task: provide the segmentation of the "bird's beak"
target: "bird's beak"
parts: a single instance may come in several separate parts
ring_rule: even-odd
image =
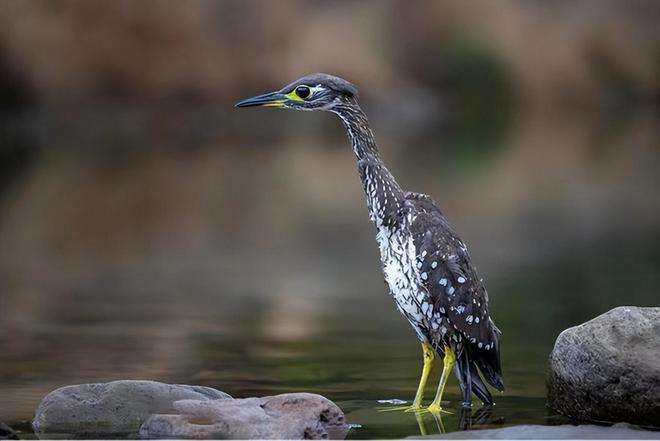
[[[284,104],[288,99],[286,95],[282,93],[278,92],[272,92],[246,99],[239,102],[235,104],[235,107],[252,107],[256,106],[275,107],[285,107]]]

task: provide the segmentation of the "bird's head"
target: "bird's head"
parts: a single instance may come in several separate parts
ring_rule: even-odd
[[[317,110],[332,111],[335,105],[353,103],[357,95],[357,88],[349,82],[341,78],[326,74],[316,73],[301,78],[286,86],[278,91],[267,93],[243,100],[237,103],[235,107],[246,107],[261,106],[310,111]]]

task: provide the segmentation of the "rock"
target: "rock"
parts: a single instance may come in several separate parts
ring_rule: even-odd
[[[319,395],[307,393],[293,393],[267,397],[212,401],[189,400],[177,401],[174,405],[177,415],[154,415],[145,422],[140,430],[140,438],[237,439],[344,439],[348,430],[343,411],[331,401]]]
[[[660,426],[660,308],[618,307],[584,324],[565,330],[558,337],[550,357],[550,366],[548,384],[548,398],[550,407],[559,413],[578,421],[603,421],[616,422],[623,421],[641,425]]]
[[[432,435],[424,437],[413,437],[419,439],[423,438],[438,439],[660,439],[660,433],[656,432],[637,430],[626,424],[618,424],[610,427],[591,425],[581,425],[577,426],[569,425],[552,426],[530,425],[521,425],[495,429],[473,430],[443,434]]]
[[[18,440],[19,438],[15,431],[8,426],[2,422],[0,420],[0,440]]]
[[[39,437],[55,434],[64,434],[73,437],[118,437],[137,433],[143,422],[152,414],[170,412],[174,410],[172,403],[179,400],[188,399],[203,401],[222,399],[232,399],[229,395],[209,387],[165,384],[153,381],[122,380],[108,383],[85,384],[62,387],[48,394],[38,406],[32,426]]]

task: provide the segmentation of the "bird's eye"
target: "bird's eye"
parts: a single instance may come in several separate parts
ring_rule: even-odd
[[[309,87],[307,86],[298,86],[295,90],[296,93],[300,98],[305,99],[309,97],[311,92]]]

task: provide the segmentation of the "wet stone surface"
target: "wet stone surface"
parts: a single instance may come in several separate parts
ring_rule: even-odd
[[[268,397],[209,401],[187,400],[174,402],[175,414],[152,415],[144,424],[140,430],[140,438],[235,439],[343,439],[347,434],[349,427],[340,408],[329,400],[319,395],[307,393],[292,393]]]
[[[83,384],[63,387],[48,394],[39,405],[33,423],[35,433],[41,438],[125,438],[232,439],[344,439],[349,429],[344,414],[338,406],[323,396],[307,393],[295,393],[257,398],[234,399],[226,393],[208,387],[166,384],[152,381],[121,380],[109,383]],[[8,438],[13,432],[0,424],[0,435],[6,432]]]
[[[137,433],[143,422],[152,414],[170,412],[174,411],[173,404],[177,400],[192,399],[200,401],[231,399],[228,394],[208,387],[166,384],[153,381],[122,380],[108,383],[97,383],[66,386],[49,393],[42,401],[36,411],[32,426],[39,437],[63,436],[76,438],[91,437],[128,437]]]
[[[566,425],[552,426],[530,425],[521,425],[495,429],[474,430],[433,435],[425,437],[411,437],[419,439],[427,438],[434,439],[660,439],[660,432],[655,432],[639,430],[630,425],[621,423],[610,427],[591,425]]]
[[[558,337],[550,358],[550,369],[548,383],[548,397],[551,408],[557,412],[578,421],[597,421],[624,422],[652,426],[660,426],[660,350],[660,308],[645,308],[624,306],[616,308],[583,324],[563,331]]]

